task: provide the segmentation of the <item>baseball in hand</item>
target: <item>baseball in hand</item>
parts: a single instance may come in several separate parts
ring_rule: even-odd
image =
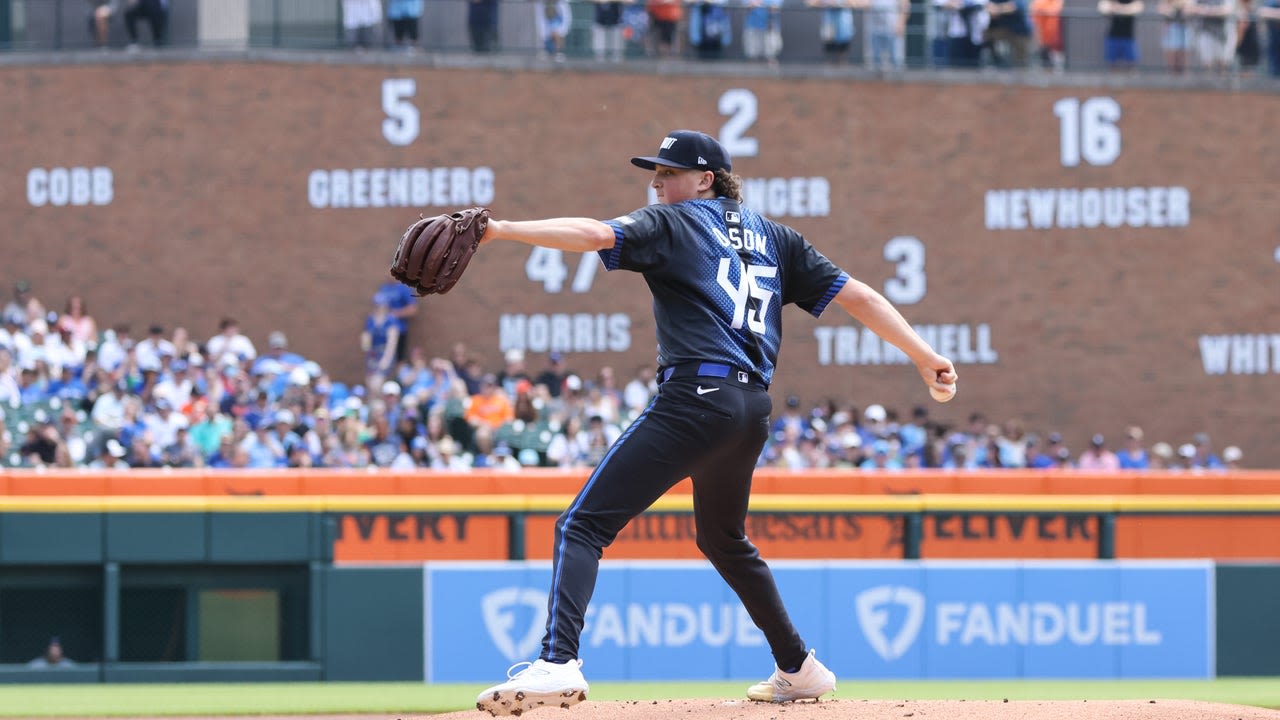
[[[947,402],[954,398],[957,391],[957,385],[953,383],[946,386],[947,390],[941,390],[931,387],[930,388],[930,394],[935,401],[942,402]]]

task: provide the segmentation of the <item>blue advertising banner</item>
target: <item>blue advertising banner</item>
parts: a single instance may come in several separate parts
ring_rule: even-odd
[[[778,562],[770,564],[801,636],[840,677],[897,679],[984,678],[1203,678],[1214,676],[1214,576],[1212,562],[1076,561],[874,561]],[[764,638],[724,582],[705,562],[603,562],[581,641],[584,671],[591,680],[756,680],[770,673],[773,662]],[[427,682],[489,682],[510,664],[537,658],[545,622],[550,563],[441,563],[426,564],[425,668]]]

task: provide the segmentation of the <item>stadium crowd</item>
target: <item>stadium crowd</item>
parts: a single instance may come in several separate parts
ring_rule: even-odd
[[[830,63],[860,63],[878,69],[900,70],[907,66],[906,48],[910,35],[918,35],[929,47],[927,64],[932,67],[1046,68],[1061,72],[1068,66],[1133,70],[1140,64],[1139,27],[1158,27],[1159,51],[1165,67],[1173,75],[1195,70],[1218,74],[1234,71],[1247,76],[1265,65],[1268,75],[1280,78],[1280,0],[1100,0],[1094,5],[1067,5],[1061,0],[706,0],[535,0],[531,3],[505,3],[501,0],[468,0],[464,33],[472,53],[491,53],[503,50],[499,19],[505,14],[526,15],[531,5],[538,53],[561,62],[569,53],[592,57],[599,62],[620,62],[629,57],[689,57],[703,60],[740,59],[777,65],[783,52],[783,25],[798,12],[821,14],[812,42]],[[414,0],[343,0],[339,5],[343,43],[359,52],[379,48],[417,54],[427,49],[419,40],[424,28],[459,22],[445,4]],[[110,46],[113,25],[127,32],[127,50],[136,52],[145,38],[158,48],[170,43],[170,0],[87,0],[89,35],[101,50]],[[1096,54],[1066,62],[1066,37],[1089,38]],[[912,17],[923,18],[926,29],[908,22]]]
[[[656,368],[643,366],[624,380],[606,365],[591,377],[569,370],[565,356],[552,351],[543,370],[530,371],[523,350],[508,350],[492,369],[461,343],[445,357],[430,357],[418,346],[401,353],[395,343],[407,338],[401,310],[416,302],[391,283],[378,290],[360,342],[368,373],[359,383],[334,380],[322,367],[291,350],[284,332],[270,332],[262,353],[233,318],[222,318],[217,333],[199,342],[185,329],[153,325],[139,338],[124,323],[100,330],[81,297],[71,296],[61,313],[49,310],[21,280],[4,310],[0,332],[0,467],[47,468],[144,468],[157,467],[278,468],[288,467],[442,469],[547,467],[584,468],[598,464],[611,444],[657,393]],[[846,400],[833,400],[807,410],[791,395],[775,415],[773,432],[758,465],[791,469],[844,468],[888,471],[905,468],[1036,468],[1225,470],[1239,467],[1243,453],[1233,446],[1218,455],[1204,432],[1175,447],[1167,442],[1146,443],[1141,428],[1129,427],[1114,450],[1102,434],[1093,435],[1084,451],[1074,453],[1057,431],[1039,438],[1015,419],[997,425],[975,412],[961,428],[931,419],[925,405],[903,415],[878,403],[859,408]]]

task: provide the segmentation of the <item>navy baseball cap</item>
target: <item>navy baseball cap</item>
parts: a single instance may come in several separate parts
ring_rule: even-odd
[[[657,156],[643,156],[631,158],[631,163],[646,170],[653,170],[659,165],[683,169],[712,170],[732,171],[731,157],[719,142],[705,133],[687,130],[676,130],[669,134],[662,140]]]

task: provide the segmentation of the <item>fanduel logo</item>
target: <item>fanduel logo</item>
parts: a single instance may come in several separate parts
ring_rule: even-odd
[[[914,642],[922,626],[925,612],[925,599],[921,593],[908,586],[876,586],[860,593],[855,598],[856,616],[865,638],[878,655],[888,662],[901,657]],[[905,617],[897,632],[891,638],[887,633],[890,617],[890,609],[895,605],[905,610]]]
[[[509,661],[517,662],[531,657],[537,652],[546,618],[546,596],[544,591],[525,587],[506,587],[486,594],[481,600],[481,610],[486,629],[494,644]],[[520,615],[529,615],[530,621],[519,637],[517,623]]]

